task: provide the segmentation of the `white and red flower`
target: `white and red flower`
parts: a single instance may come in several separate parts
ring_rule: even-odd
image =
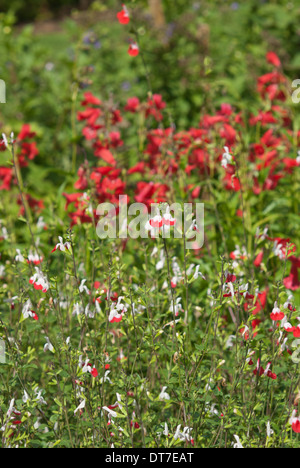
[[[79,366],[81,369],[83,373],[90,373],[95,379],[99,374],[95,366],[94,365],[93,367],[88,358],[87,358],[84,363],[82,360],[82,356],[80,356],[79,361]]]
[[[125,4],[122,5],[122,9],[121,11],[117,13],[117,17],[120,23],[125,25],[129,23],[130,21],[130,17],[129,12]]]
[[[41,271],[38,267],[35,268],[36,272],[31,278],[30,277],[29,283],[33,285],[36,290],[40,290],[44,293],[45,293],[49,290],[50,286],[48,281],[46,277]]]
[[[154,235],[158,232],[163,231],[167,231],[176,224],[176,219],[175,217],[174,219],[170,213],[170,209],[171,208],[167,207],[166,212],[161,216],[159,210],[157,210],[157,214],[153,217],[148,220],[145,227],[151,234],[151,236]]]
[[[112,323],[118,323],[122,320],[124,315],[127,311],[127,307],[123,304],[120,302],[124,299],[122,296],[118,298],[118,300],[117,304],[113,304],[111,307],[110,313],[109,316],[109,322]]]
[[[28,255],[27,262],[29,264],[34,264],[36,266],[42,263],[43,259],[43,257],[39,257],[38,253],[33,254],[31,250]]]
[[[70,250],[71,246],[72,245],[68,242],[63,243],[63,238],[61,237],[59,237],[59,242],[52,251],[51,253],[56,252],[54,251],[59,250],[63,252],[67,250]]]
[[[292,427],[292,430],[296,433],[300,433],[300,416],[296,417],[298,411],[294,410],[290,419],[289,422]]]
[[[137,42],[133,41],[132,41],[130,45],[128,50],[128,54],[133,57],[135,57],[139,55],[139,47]]]
[[[36,313],[32,309],[32,304],[30,300],[28,300],[25,304],[22,310],[22,315],[24,319],[26,319],[30,317],[37,321],[38,321],[38,317]]]
[[[283,320],[285,316],[284,312],[282,312],[278,306],[277,302],[275,302],[274,307],[271,314],[270,313],[270,318],[274,321],[279,321]]]

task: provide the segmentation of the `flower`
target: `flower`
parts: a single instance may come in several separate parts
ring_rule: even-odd
[[[24,263],[25,261],[25,259],[21,253],[22,252],[18,249],[16,249],[17,254],[15,258],[16,263],[17,262]]]
[[[227,166],[233,163],[233,158],[231,154],[229,153],[229,149],[226,145],[224,148],[225,152],[223,153],[222,158],[221,164],[224,169],[227,169]]]
[[[170,210],[169,205],[162,217],[159,209],[157,209],[157,213],[154,217],[149,219],[145,225],[145,229],[149,231],[152,237],[154,236],[161,231],[166,232],[168,232],[171,226],[174,226],[176,223],[176,218],[173,218],[171,214],[170,215]]]
[[[159,396],[159,399],[162,400],[170,400],[170,395],[167,393],[166,392],[167,386],[164,386]]]
[[[27,262],[28,264],[32,263],[37,266],[38,265],[42,263],[43,259],[43,257],[39,257],[38,253],[33,254],[31,250],[28,255]]]
[[[63,251],[68,250],[70,250],[71,246],[71,244],[69,242],[63,243],[63,238],[61,237],[59,237],[59,242],[52,251],[51,253],[55,252],[57,250]]]
[[[292,264],[290,275],[284,279],[284,284],[286,288],[292,290],[296,290],[300,288],[300,283],[299,279],[298,270],[300,267],[300,257],[291,256],[288,259]]]
[[[7,137],[5,133],[2,133],[2,136],[3,142],[6,148],[7,148],[9,147]]]
[[[267,433],[267,437],[271,438],[270,437],[274,434],[274,432],[271,428],[270,421],[268,421],[266,427]]]
[[[50,352],[54,353],[55,351],[53,346],[50,341],[48,337],[45,337],[45,338],[47,342],[44,347],[44,352],[50,351]]]
[[[84,278],[81,282],[81,284],[79,286],[79,292],[82,293],[85,291],[88,296],[90,294],[90,292],[86,285],[85,284],[87,280],[85,279]]]
[[[74,316],[78,316],[82,314],[83,314],[84,311],[82,306],[78,303],[75,303],[73,309],[72,315]]]
[[[125,312],[127,312],[127,309],[125,305],[123,304],[121,304],[121,302],[124,298],[119,296],[117,304],[111,306],[111,308],[109,316],[109,322],[112,323],[117,323],[121,322],[122,319]]]
[[[97,370],[95,366],[92,367],[92,366],[88,358],[83,363],[82,356],[80,356],[79,359],[79,367],[83,373],[89,373],[95,378],[99,375]]]
[[[279,66],[280,68],[281,64],[280,60],[277,55],[277,54],[271,51],[266,54],[266,56],[267,62],[273,65],[278,68]]]
[[[174,226],[176,222],[176,219],[172,217],[170,213],[170,210],[169,205],[166,210],[166,213],[163,214],[163,219],[162,219],[164,227],[165,226]]]
[[[296,433],[300,433],[300,416],[296,417],[297,412],[294,410],[290,419],[289,422],[292,427],[292,430]]]
[[[173,313],[177,318],[179,314],[179,312],[183,311],[182,305],[181,302],[181,297],[178,297],[175,302],[175,305],[173,300],[171,301],[171,305],[169,311]]]
[[[116,418],[118,416],[117,413],[108,407],[107,406],[103,406],[102,409],[106,411],[110,416]]]
[[[135,57],[139,55],[139,47],[137,43],[138,42],[132,41],[130,45],[128,50],[128,54],[133,57]]]
[[[86,403],[86,401],[85,398],[75,410],[74,413],[75,415],[79,410],[81,415],[83,408],[84,410]]]
[[[123,3],[122,8],[122,10],[121,11],[117,13],[117,17],[120,23],[121,24],[125,24],[125,25],[129,23],[130,21],[130,17],[129,12],[126,6]]]
[[[277,301],[276,303],[275,301],[274,307],[271,314],[270,313],[270,318],[274,321],[280,321],[284,319],[285,315],[278,307]]]
[[[36,313],[32,310],[32,304],[30,300],[28,300],[25,304],[22,310],[22,314],[24,319],[31,317],[35,320],[38,321],[38,317]]]
[[[294,337],[296,338],[300,338],[300,324],[296,327],[294,327],[293,334]]]
[[[233,448],[242,449],[244,448],[240,441],[239,437],[237,436],[239,435],[234,435],[234,437],[236,441],[236,443],[233,443]]]
[[[44,293],[45,293],[49,290],[50,286],[46,277],[39,269],[38,267],[35,268],[36,272],[31,278],[30,277],[29,283],[34,285],[34,287],[36,290],[40,290]]]
[[[176,431],[174,435],[174,439],[176,440],[179,439],[180,441],[184,441],[191,442],[192,446],[194,444],[194,440],[191,438],[190,433],[192,430],[193,429],[186,426],[181,433],[181,425],[178,425]]]

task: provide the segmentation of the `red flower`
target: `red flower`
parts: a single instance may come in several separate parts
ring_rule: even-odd
[[[296,415],[297,414],[296,410],[294,410],[291,418],[290,421],[289,421],[292,427],[292,430],[296,433],[300,433],[300,417],[297,418]]]
[[[127,8],[123,3],[122,7],[123,7],[121,11],[117,13],[117,17],[120,23],[121,24],[125,24],[125,25],[129,23],[130,21],[130,16]]]
[[[281,66],[281,62],[276,53],[272,52],[268,52],[266,55],[267,62],[273,65],[278,68],[279,67]]]
[[[285,315],[278,307],[277,302],[275,302],[274,307],[271,314],[270,313],[270,318],[274,321],[282,321],[285,316]]]
[[[12,178],[13,178],[13,172],[11,168],[1,167],[0,168],[0,181],[2,181],[2,185],[0,185],[0,190],[5,190],[9,191]]]
[[[96,97],[90,92],[86,92],[84,95],[84,99],[85,98],[81,103],[82,106],[85,107],[89,105],[94,105],[99,106],[102,104],[101,100]]]
[[[21,131],[17,138],[17,141],[20,142],[21,151],[18,155],[19,163],[21,167],[26,167],[28,164],[28,160],[33,160],[39,153],[35,142],[30,142],[28,141],[36,136],[36,133],[30,131],[30,124],[23,124]]]
[[[138,44],[134,41],[133,40],[129,47],[128,52],[129,55],[133,57],[135,57],[139,55],[139,48]]]
[[[298,270],[300,267],[300,257],[291,256],[288,260],[290,260],[292,263],[291,271],[289,276],[288,277],[284,279],[284,284],[286,288],[292,290],[296,290],[300,288],[299,276],[298,275]]]
[[[127,111],[133,113],[137,112],[138,108],[140,105],[140,101],[137,97],[133,97],[128,99],[127,104],[125,107],[125,111]]]
[[[300,338],[300,324],[296,327],[294,327],[293,332],[294,337],[296,338]]]
[[[263,258],[263,253],[264,255],[263,249],[257,256],[255,260],[254,261],[254,266],[259,267],[261,265]]]

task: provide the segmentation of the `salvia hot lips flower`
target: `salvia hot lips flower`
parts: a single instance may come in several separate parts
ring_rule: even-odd
[[[41,271],[38,267],[35,268],[36,272],[31,278],[30,277],[29,283],[33,285],[36,290],[40,290],[44,293],[45,293],[49,290],[50,286],[46,277]]]
[[[224,169],[226,169],[229,164],[230,166],[233,162],[233,158],[229,151],[229,149],[226,145],[224,148],[225,152],[223,154],[221,164]]]
[[[68,242],[64,243],[62,237],[59,237],[59,242],[52,251],[51,253],[56,252],[54,251],[59,250],[63,252],[67,250],[70,250],[71,246],[72,245]]]
[[[296,433],[300,433],[300,416],[296,417],[298,411],[294,410],[291,417],[289,422],[292,427],[292,430]]]
[[[128,51],[128,54],[133,57],[135,57],[139,55],[139,47],[137,42],[135,41],[131,41]]]
[[[274,321],[280,321],[284,319],[285,315],[279,308],[277,302],[275,302],[274,305],[274,307],[271,314],[270,313],[270,318]]]
[[[54,353],[55,351],[55,350],[53,346],[48,337],[45,337],[46,341],[46,344],[44,346],[44,352],[50,351],[50,352]]]
[[[145,229],[149,231],[151,235],[155,235],[158,232],[163,231],[167,231],[176,224],[176,219],[171,216],[169,207],[167,207],[167,209],[165,213],[161,216],[159,210],[157,210],[157,214],[152,218],[150,218],[147,222],[145,226]]]
[[[129,12],[125,4],[122,5],[122,9],[121,11],[117,13],[117,17],[120,23],[125,25],[129,23],[130,21],[130,17]]]
[[[32,251],[30,251],[28,255],[27,262],[28,263],[30,264],[31,263],[37,266],[38,265],[42,263],[43,259],[43,257],[41,257],[36,253],[32,253]]]
[[[117,323],[121,322],[122,319],[125,312],[127,312],[127,309],[125,305],[120,302],[125,298],[119,296],[117,304],[111,306],[111,309],[109,317],[109,322],[112,323]]]
[[[295,338],[300,338],[300,324],[296,327],[294,327],[293,334]]]
[[[38,317],[36,313],[32,310],[32,304],[30,300],[28,300],[25,304],[22,310],[22,315],[24,320],[30,317],[37,321],[38,321]]]
[[[79,367],[82,368],[82,372],[85,373],[89,373],[95,378],[98,376],[98,372],[95,366],[92,367],[91,363],[90,362],[88,358],[84,363],[82,360],[82,356],[80,356],[79,361]]]

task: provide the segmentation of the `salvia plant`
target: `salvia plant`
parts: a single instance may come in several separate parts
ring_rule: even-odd
[[[82,34],[63,61],[42,57],[39,47],[19,63],[13,53],[31,48],[32,35],[27,28],[16,38],[7,16],[3,21],[3,50],[6,55],[7,104],[1,105],[0,178],[0,439],[2,448],[141,448],[209,448],[300,448],[300,308],[299,249],[300,129],[289,76],[275,49],[268,49],[261,68],[253,69],[253,104],[249,108],[231,97],[214,106],[214,88],[209,88],[210,62],[207,56],[203,61],[208,97],[198,110],[198,120],[180,127],[177,111],[167,102],[150,65],[156,45],[148,41],[140,9],[134,2],[109,10],[119,43],[115,52],[105,33],[103,38],[90,29]],[[111,52],[112,71],[119,60],[135,78],[136,94],[104,92],[92,64],[103,44],[105,51],[96,59],[107,63]],[[170,206],[174,203],[191,207],[182,224]],[[205,211],[199,222],[196,212],[200,203]],[[124,208],[129,211],[124,223],[120,221]],[[18,89],[17,78],[24,81],[24,89]],[[134,202],[140,211],[129,212]]]

